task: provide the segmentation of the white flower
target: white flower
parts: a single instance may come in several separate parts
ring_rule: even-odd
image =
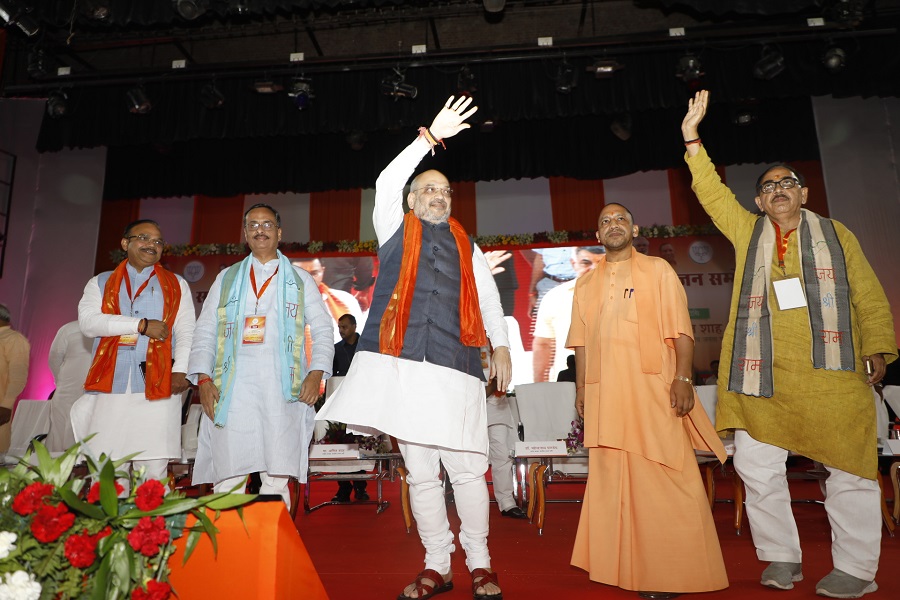
[[[35,581],[33,574],[26,573],[25,571],[20,570],[11,574],[6,572],[5,577],[5,583],[0,584],[0,600],[38,600],[41,593],[41,585]]]
[[[0,531],[0,560],[7,558],[11,552],[15,549],[15,543],[17,539],[17,534],[5,531]]]

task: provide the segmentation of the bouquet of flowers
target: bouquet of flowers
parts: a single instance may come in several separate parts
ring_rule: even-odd
[[[571,423],[571,429],[565,441],[566,445],[567,453],[571,455],[575,454],[583,447],[584,441],[584,432],[583,428],[584,424],[582,417],[578,417],[573,421]]]
[[[87,472],[85,476],[72,476],[82,448],[78,443],[54,460],[40,442],[34,442],[34,461],[31,449],[14,469],[0,471],[0,599],[33,600],[84,598],[100,600],[165,600],[173,592],[167,580],[169,559],[175,551],[173,540],[186,532],[185,563],[203,534],[209,535],[215,548],[217,530],[204,509],[222,510],[240,506],[254,499],[253,495],[222,493],[193,498],[176,491],[166,494],[165,482],[152,479],[142,481],[139,473],[130,475],[117,470],[134,455],[113,462],[103,455],[96,459],[86,454]],[[130,492],[126,495],[117,478],[130,480]],[[187,514],[195,515],[197,522],[191,528],[186,527]]]

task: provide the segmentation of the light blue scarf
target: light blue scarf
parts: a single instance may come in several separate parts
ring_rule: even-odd
[[[249,275],[253,259],[252,254],[240,262],[231,266],[223,277],[217,312],[217,344],[214,382],[221,394],[216,407],[214,423],[218,427],[224,427],[232,397],[237,349],[241,342],[245,302],[249,287]],[[283,315],[278,321],[279,325],[278,335],[284,349],[279,354],[281,362],[281,384],[283,397],[289,402],[297,401],[307,366],[303,343],[305,326],[304,317],[304,286],[290,262],[281,252],[277,251],[280,277],[275,281],[280,283],[278,290],[280,305]],[[292,321],[293,327],[287,326]]]

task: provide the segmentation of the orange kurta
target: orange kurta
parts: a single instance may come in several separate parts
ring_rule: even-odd
[[[698,399],[689,417],[677,418],[670,404],[670,385],[675,373],[674,338],[692,334],[685,293],[674,271],[665,261],[633,252],[631,260],[611,264],[603,260],[577,283],[567,346],[585,348],[585,446],[590,449],[589,477],[571,563],[588,571],[592,580],[631,590],[682,592],[711,591],[727,587],[728,582],[712,516],[692,449],[712,450],[723,460],[725,451]],[[639,326],[638,315],[644,316]]]

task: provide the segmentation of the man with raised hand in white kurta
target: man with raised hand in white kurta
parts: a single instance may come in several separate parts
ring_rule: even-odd
[[[195,323],[195,316],[190,289],[184,279],[158,265],[165,243],[158,225],[151,220],[138,220],[127,226],[120,244],[128,256],[116,269],[96,276],[88,282],[78,308],[78,319],[82,334],[95,339],[93,358],[84,386],[85,394],[75,402],[70,413],[76,439],[82,440],[90,434],[97,434],[84,444],[95,454],[104,453],[115,460],[139,452],[132,466],[144,469],[144,478],[160,479],[166,476],[168,460],[181,457],[181,420],[182,394],[188,386],[185,376]]]
[[[309,443],[314,429],[314,408],[323,376],[330,375],[333,357],[332,320],[311,275],[296,267],[277,249],[282,234],[280,214],[267,204],[256,204],[244,214],[243,233],[252,254],[219,274],[211,287],[199,318],[188,367],[189,378],[198,385],[203,412],[192,484],[213,483],[215,492],[235,491],[250,473],[261,472],[260,494],[279,494],[290,509],[290,500],[287,484],[290,476],[306,482]],[[304,350],[306,324],[312,340],[309,364]]]
[[[502,596],[488,553],[488,493],[484,475],[487,469],[488,440],[484,383],[479,347],[486,344],[485,331],[495,349],[490,376],[496,377],[499,390],[508,388],[511,370],[507,330],[497,289],[484,255],[450,214],[452,191],[445,175],[431,169],[414,177],[407,200],[412,211],[403,216],[403,187],[421,160],[444,140],[469,127],[464,121],[476,111],[469,98],[449,99],[429,128],[421,127],[419,136],[388,165],[376,181],[376,199],[373,218],[379,245],[379,272],[370,313],[352,365],[340,388],[319,412],[316,419],[346,422],[349,429],[370,433],[383,432],[396,436],[409,474],[411,506],[425,551],[425,569],[403,591],[399,598],[426,598],[453,588],[450,554],[455,548],[446,513],[439,471],[442,462],[452,483],[461,524],[459,540],[465,550],[475,599],[499,600]]]

